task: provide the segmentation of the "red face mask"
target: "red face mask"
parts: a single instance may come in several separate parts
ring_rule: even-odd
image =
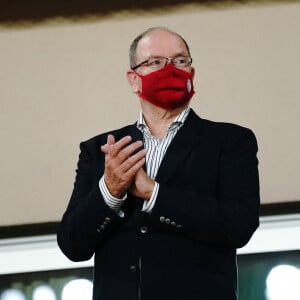
[[[193,74],[189,72],[176,68],[171,62],[163,68],[145,75],[141,75],[136,73],[141,79],[142,83],[142,91],[138,93],[140,97],[149,102],[157,106],[167,110],[172,110],[179,107],[183,106],[188,103],[194,94],[193,83]]]

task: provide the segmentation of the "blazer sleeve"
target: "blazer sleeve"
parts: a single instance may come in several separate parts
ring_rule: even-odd
[[[251,130],[244,128],[228,136],[224,142],[220,151],[217,174],[216,192],[212,195],[204,194],[196,188],[189,188],[180,187],[180,182],[176,187],[175,180],[171,185],[168,182],[160,184],[157,200],[150,217],[152,222],[162,230],[169,230],[206,243],[233,248],[238,248],[243,246],[247,243],[259,224],[259,185],[257,151],[257,144],[256,139]],[[194,170],[189,170],[196,176],[197,172]]]
[[[81,261],[90,259],[93,255],[97,247],[109,232],[119,223],[120,218],[113,210],[108,207],[103,198],[99,188],[98,182],[93,175],[93,170],[95,162],[92,158],[91,151],[88,150],[88,142],[80,143],[80,152],[73,192],[67,209],[58,228],[57,235],[58,244],[64,254],[70,259],[74,261]],[[96,167],[101,170],[101,165]]]

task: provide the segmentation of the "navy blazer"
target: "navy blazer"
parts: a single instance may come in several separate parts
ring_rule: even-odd
[[[159,190],[156,202],[151,214],[141,212],[143,201],[128,193],[128,197],[122,208],[125,214],[123,218],[119,216],[105,204],[99,189],[99,181],[104,171],[104,156],[99,147],[106,143],[108,133],[102,134],[82,143],[74,189],[68,206],[58,230],[58,244],[66,256],[73,261],[81,261],[89,259],[94,255],[94,289],[93,300],[237,300],[237,286],[236,249],[246,244],[259,224],[259,191],[257,145],[255,137],[251,130],[228,123],[218,123],[201,119],[191,110],[187,119],[171,143],[162,162],[155,180],[159,183]],[[134,140],[143,140],[142,135],[135,124],[110,132],[117,140],[130,134]]]

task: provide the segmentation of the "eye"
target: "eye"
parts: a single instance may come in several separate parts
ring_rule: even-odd
[[[152,58],[148,60],[148,65],[151,67],[157,67],[161,66],[161,65],[163,62],[161,58]]]
[[[188,63],[188,59],[187,57],[183,57],[179,56],[180,57],[175,57],[173,61],[175,64],[183,65],[187,63]]]

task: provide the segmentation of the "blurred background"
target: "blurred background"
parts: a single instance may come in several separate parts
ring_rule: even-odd
[[[75,300],[76,288],[87,292],[79,299],[89,299],[92,275],[92,262],[73,264],[65,260],[57,249],[54,233],[69,200],[73,185],[80,142],[98,134],[136,121],[139,111],[138,99],[130,91],[125,74],[129,67],[128,49],[131,42],[141,31],[154,26],[165,26],[181,34],[190,45],[195,71],[195,94],[191,106],[202,118],[235,123],[251,128],[257,136],[259,147],[259,165],[262,203],[261,214],[262,225],[249,244],[238,254],[240,300],[287,300],[300,299],[300,248],[300,154],[300,137],[299,133],[300,97],[300,1],[245,1],[115,0],[104,2],[94,0],[80,1],[2,0],[0,4],[0,131],[1,144],[0,159],[0,300],[64,300]],[[286,284],[278,284],[282,278],[286,279]]]

